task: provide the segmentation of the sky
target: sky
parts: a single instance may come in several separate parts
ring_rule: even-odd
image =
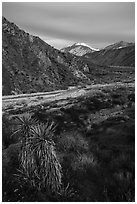
[[[15,23],[20,28],[33,35],[39,36],[41,38],[46,42],[51,45],[58,49],[60,49],[69,45],[79,42],[85,43],[94,48],[102,48],[108,45],[122,40],[129,42],[135,42],[135,2],[40,2],[2,2],[2,15],[10,21]]]

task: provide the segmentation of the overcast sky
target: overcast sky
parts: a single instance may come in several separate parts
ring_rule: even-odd
[[[3,2],[2,5],[2,13],[8,20],[13,22],[19,26],[22,29],[32,34],[40,37],[48,43],[59,49],[68,45],[70,45],[76,42],[83,42],[95,48],[101,48],[113,43],[123,40],[123,41],[134,42],[135,38],[135,3],[133,2],[96,2],[97,3],[91,2],[86,3],[84,2],[76,2],[78,3],[70,2],[45,2],[40,3],[14,2]]]

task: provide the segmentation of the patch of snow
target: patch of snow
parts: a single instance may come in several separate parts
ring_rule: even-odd
[[[99,51],[99,49],[95,48],[94,48],[90,46],[85,43],[75,43],[76,46],[80,46],[78,45],[88,47],[93,50],[95,51]]]
[[[120,49],[125,47],[127,46],[120,46],[115,49]]]

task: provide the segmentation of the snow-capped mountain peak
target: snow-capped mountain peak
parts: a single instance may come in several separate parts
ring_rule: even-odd
[[[79,42],[74,44],[71,46],[69,46],[60,50],[63,52],[68,52],[75,55],[80,56],[82,56],[88,53],[93,53],[91,52],[99,51],[99,49],[96,49],[91,47],[85,43],[79,43]]]

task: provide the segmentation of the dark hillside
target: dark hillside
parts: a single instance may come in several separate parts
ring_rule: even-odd
[[[19,29],[15,24],[8,21],[3,16],[2,21],[3,25],[2,26],[2,39],[3,41],[2,46],[3,50],[2,55],[2,63],[3,67],[2,71],[3,79],[3,95],[26,93],[28,93],[54,90],[57,89],[64,89],[68,87],[68,85],[78,85],[79,81],[85,83],[85,79],[88,80],[84,74],[80,72],[82,77],[77,76],[75,72],[77,69],[79,73],[79,64],[77,63],[83,64],[80,62],[75,61],[74,56],[69,54],[62,53],[58,50],[52,47],[43,41],[39,37],[35,37]]]
[[[101,50],[97,52],[95,52],[88,54],[87,54],[83,56],[91,60],[91,62],[95,63],[96,64],[104,65],[109,66],[111,65],[116,66],[127,66],[134,67],[135,65],[135,46],[133,43],[132,45],[125,47],[113,49],[109,48]]]

